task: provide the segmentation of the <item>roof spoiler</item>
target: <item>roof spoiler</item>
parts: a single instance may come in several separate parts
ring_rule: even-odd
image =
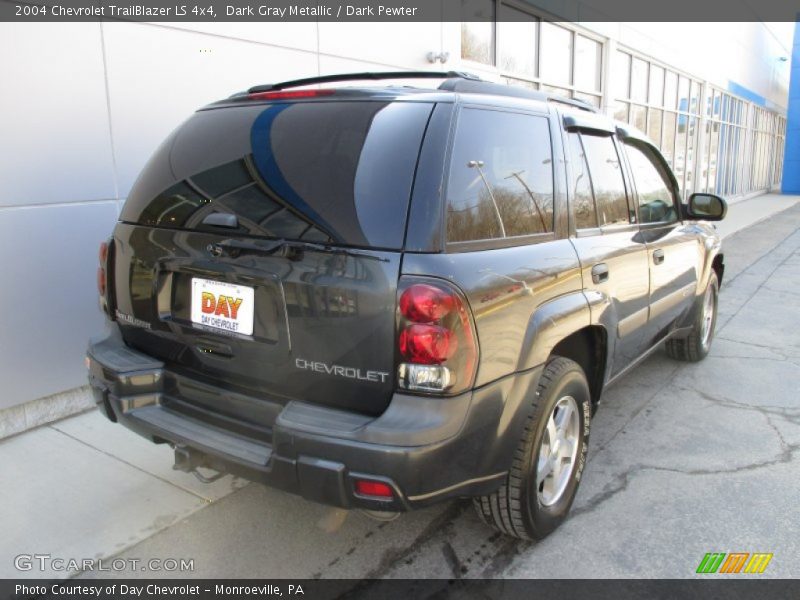
[[[398,71],[396,72],[367,72],[338,74],[298,79],[276,83],[253,86],[247,90],[249,94],[274,91],[303,86],[326,83],[365,80],[414,79],[458,79],[476,81],[481,81],[479,77],[470,73],[454,71]]]

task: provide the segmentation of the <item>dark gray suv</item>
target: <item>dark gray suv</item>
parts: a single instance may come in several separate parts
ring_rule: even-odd
[[[199,468],[239,474],[332,506],[399,512],[458,497],[472,497],[482,519],[505,533],[527,539],[544,537],[566,517],[585,466],[591,417],[604,389],[663,343],[675,359],[697,361],[708,353],[714,330],[718,290],[724,269],[719,237],[707,222],[724,218],[726,202],[710,194],[693,194],[684,205],[675,178],[657,149],[637,131],[612,122],[581,102],[482,81],[468,74],[423,72],[339,75],[261,86],[198,110],[163,143],[144,169],[127,200],[112,238],[101,247],[98,286],[112,334],[91,343],[88,353],[89,377],[99,405],[109,418],[154,441],[175,447],[176,467],[202,476]],[[352,80],[427,77],[445,79],[436,90],[408,87],[308,88],[313,84]]]

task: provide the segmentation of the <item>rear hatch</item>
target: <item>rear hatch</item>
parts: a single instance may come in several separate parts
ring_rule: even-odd
[[[421,143],[433,104],[422,102],[328,97],[294,102],[251,103],[199,111],[168,138],[146,166],[126,202],[114,234],[112,286],[116,318],[128,344],[164,361],[170,370],[191,380],[283,404],[294,399],[378,415],[388,405],[394,386],[395,301],[408,205]],[[236,416],[237,407],[221,405],[212,408]]]

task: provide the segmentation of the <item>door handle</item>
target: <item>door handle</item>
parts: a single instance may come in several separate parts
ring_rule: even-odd
[[[598,284],[607,281],[609,277],[609,270],[607,264],[603,263],[600,263],[593,266],[591,271],[592,275],[592,279],[593,283]]]
[[[662,249],[658,249],[653,252],[653,261],[655,265],[659,265],[663,263],[665,259],[665,255],[663,250]]]

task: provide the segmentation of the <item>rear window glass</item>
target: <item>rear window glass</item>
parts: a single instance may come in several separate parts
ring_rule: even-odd
[[[553,232],[553,171],[550,132],[547,118],[503,111],[466,108],[460,115],[454,142],[447,191],[447,238],[449,242],[484,240]]]
[[[153,197],[142,197],[134,187],[122,213],[121,220],[146,225],[229,233],[233,231],[203,224],[203,220],[213,212],[234,213],[238,218],[240,234],[393,249],[402,248],[409,198],[422,139],[432,107],[429,103],[331,101],[267,105],[256,113],[242,113],[253,121],[248,129],[250,154],[228,157],[211,168],[194,173]],[[209,152],[214,152],[214,139],[208,139]]]

